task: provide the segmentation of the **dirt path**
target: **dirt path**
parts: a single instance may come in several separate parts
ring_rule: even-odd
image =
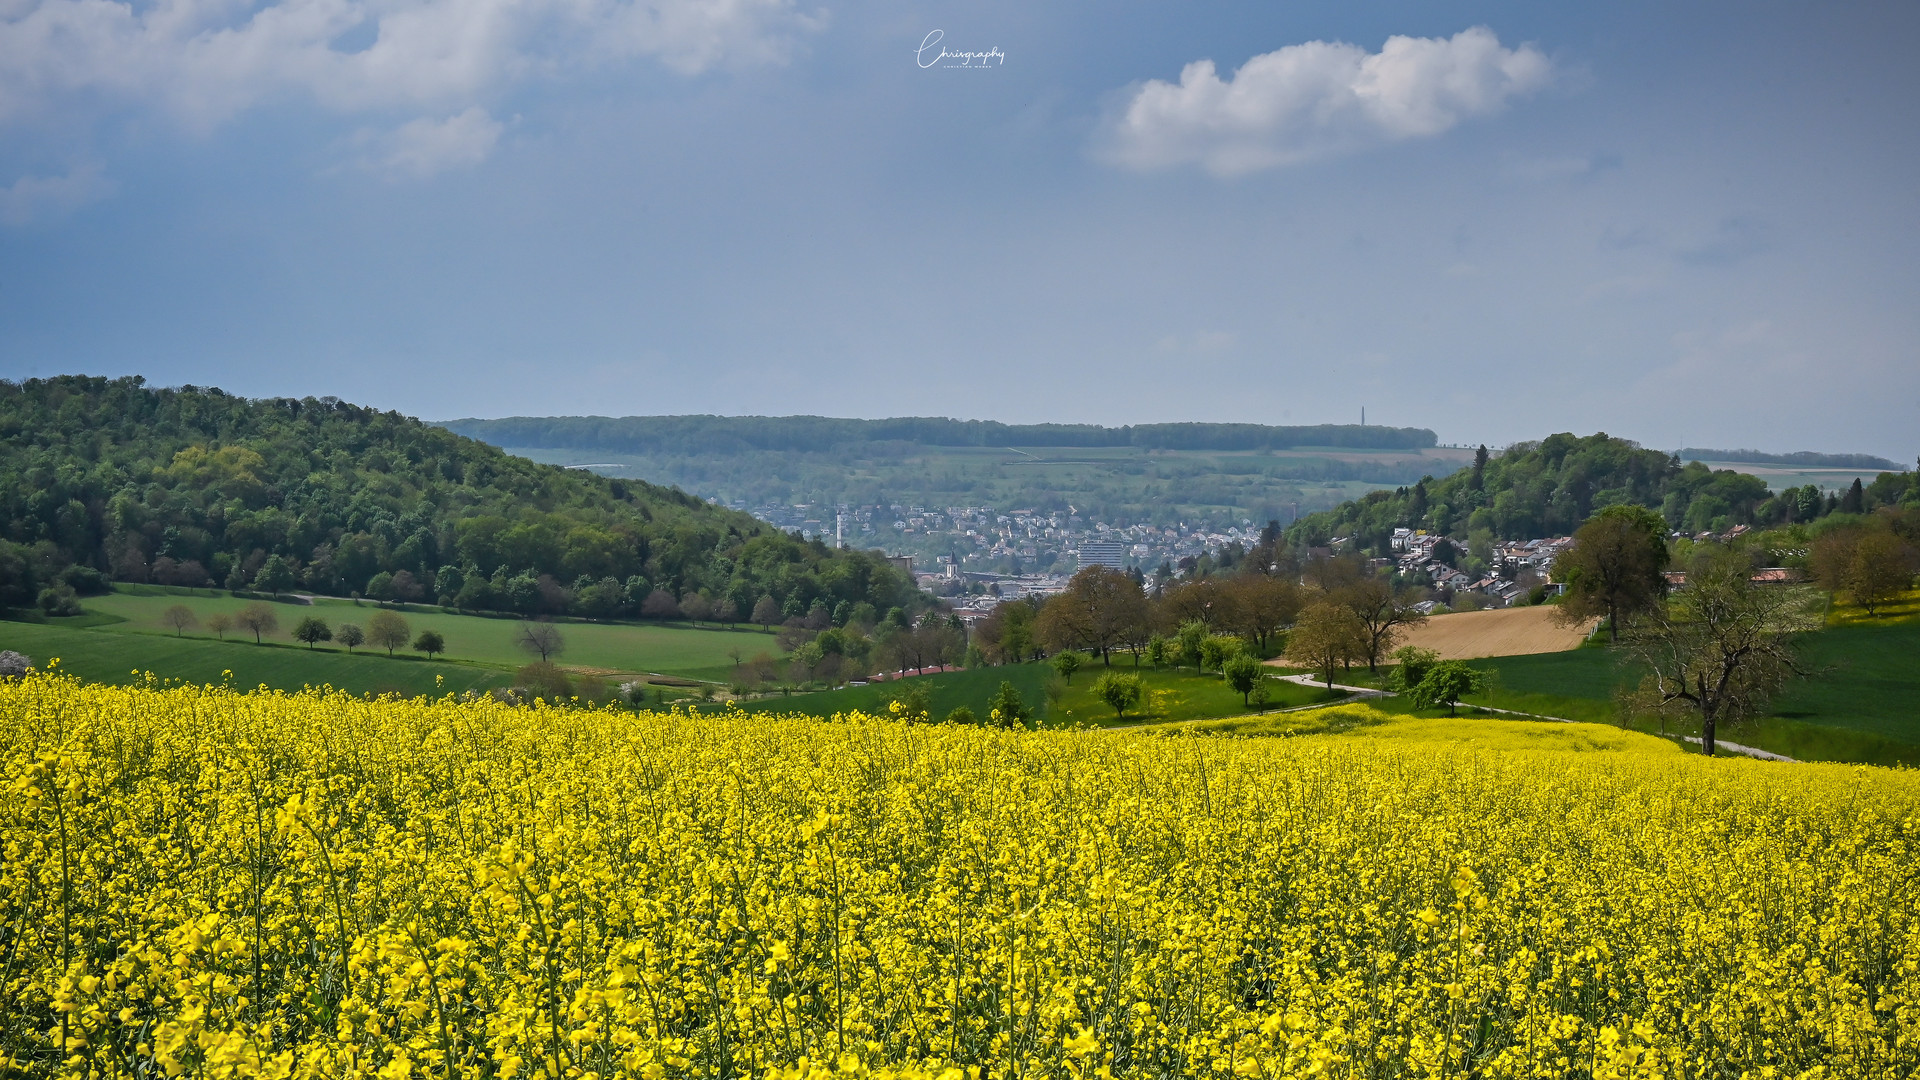
[[[1553,619],[1558,609],[1552,605],[1436,615],[1403,636],[1402,643],[1432,650],[1443,659],[1468,659],[1565,651],[1578,647],[1592,627],[1591,623],[1568,627]]]

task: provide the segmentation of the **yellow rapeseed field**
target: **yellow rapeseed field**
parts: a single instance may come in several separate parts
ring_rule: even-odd
[[[870,719],[715,717],[165,687],[111,688],[36,675],[0,686],[0,1070],[34,1076],[741,1077],[1912,1077],[1920,1065],[1920,785],[1910,773],[1837,766],[1787,766],[1591,748],[1582,753],[1347,735],[1249,740],[1078,732],[1018,734]]]

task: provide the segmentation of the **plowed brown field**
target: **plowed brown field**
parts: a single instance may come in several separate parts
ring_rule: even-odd
[[[1570,627],[1561,624],[1553,618],[1558,609],[1552,605],[1448,614],[1433,617],[1404,636],[1403,643],[1434,651],[1443,659],[1466,659],[1563,651],[1577,647],[1592,628],[1592,622]]]

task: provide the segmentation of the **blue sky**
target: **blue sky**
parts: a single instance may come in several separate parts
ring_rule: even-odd
[[[0,0],[0,376],[128,372],[255,395],[329,394],[421,415],[726,413],[931,414],[1023,421],[1348,421],[1431,426],[1446,441],[1504,443],[1561,430],[1605,430],[1653,444],[1868,451],[1911,460],[1920,413],[1920,126],[1920,8],[1909,5],[913,3],[651,0]]]

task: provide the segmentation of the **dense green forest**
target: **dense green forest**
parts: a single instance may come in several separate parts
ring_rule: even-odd
[[[1903,468],[1900,464],[1885,458],[1868,454],[1835,454],[1806,451],[1787,453],[1772,453],[1748,449],[1716,449],[1687,447],[1676,451],[1676,455],[1687,461],[1700,461],[1790,465],[1805,468],[1831,468],[1868,469],[1891,472]]]
[[[768,597],[786,613],[869,604],[880,610],[922,602],[906,575],[873,554],[833,551],[672,489],[538,464],[418,420],[325,398],[248,400],[204,387],[149,388],[142,379],[69,376],[0,385],[0,605],[38,601],[52,611],[111,580],[433,601],[466,609],[581,615],[672,614],[680,602],[709,613],[746,615]]]
[[[1322,546],[1335,537],[1355,537],[1362,548],[1386,553],[1394,527],[1408,527],[1472,538],[1526,539],[1571,534],[1592,512],[1611,505],[1632,503],[1658,510],[1674,529],[1693,532],[1811,520],[1836,512],[1864,513],[1883,505],[1901,505],[1920,501],[1920,484],[1912,472],[1885,472],[1871,485],[1856,483],[1845,494],[1824,494],[1812,484],[1773,492],[1757,477],[1709,467],[1601,433],[1582,438],[1563,432],[1536,443],[1521,443],[1496,456],[1481,452],[1473,466],[1440,480],[1427,478],[1411,486],[1374,492],[1330,510],[1304,517],[1288,531],[1288,540],[1298,546]]]
[[[1148,449],[1232,451],[1318,447],[1416,450],[1437,445],[1436,433],[1426,429],[1352,425],[1276,426],[1218,423],[1167,423],[1115,427],[1064,424],[1012,425],[999,422],[926,417],[908,417],[870,420],[804,416],[785,417],[692,415],[641,417],[522,417],[455,420],[447,428],[497,445],[606,450],[640,453],[666,451],[712,455],[751,451],[824,451],[856,443],[900,443],[946,447],[1133,447]]]

